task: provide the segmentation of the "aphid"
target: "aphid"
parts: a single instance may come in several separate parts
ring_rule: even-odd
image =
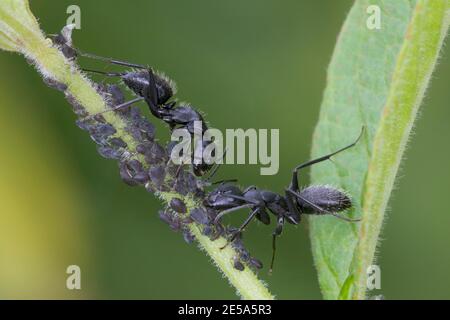
[[[143,167],[141,163],[137,160],[126,161],[120,162],[119,170],[122,180],[130,186],[134,186],[142,184],[146,184],[150,178],[147,172]]]
[[[53,42],[59,49],[67,59],[72,60],[76,58],[77,54],[76,50],[72,47],[72,37],[71,39],[72,32],[75,26],[74,24],[69,24],[71,25],[66,25],[61,31],[59,34],[55,35],[51,35],[53,38]]]
[[[98,134],[100,136],[108,137],[116,133],[116,129],[110,124],[98,124],[100,125],[93,126],[90,131],[92,133]]]
[[[114,137],[109,140],[109,142],[111,145],[111,146],[119,148],[126,148],[127,146],[127,144],[120,138]]]
[[[186,213],[187,211],[186,205],[185,204],[181,199],[177,198],[172,198],[169,204],[169,205],[171,209],[178,213]]]
[[[174,231],[180,231],[182,228],[182,224],[180,219],[176,216],[172,214],[167,210],[164,211],[162,210],[159,211],[159,216],[162,221],[169,225],[170,228]]]
[[[194,242],[195,240],[195,236],[186,228],[184,229],[183,230],[183,237],[186,242],[186,243],[190,244]]]
[[[252,257],[251,257],[248,263],[250,266],[256,269],[261,269],[263,268],[263,264],[259,259]]]
[[[237,270],[242,271],[246,268],[245,267],[239,259],[239,257],[235,256],[233,258],[233,267]]]
[[[171,181],[171,185],[172,185],[174,190],[178,193],[184,196],[186,196],[189,192],[185,179],[183,178],[177,177],[179,178],[176,178]]]
[[[164,183],[165,175],[166,175],[165,168],[164,166],[157,166],[150,168],[149,173],[150,179],[157,189],[160,189],[163,183]]]
[[[161,163],[165,163],[168,161],[168,157],[165,149],[161,146],[159,144],[153,143],[150,147],[148,151],[144,154],[146,162],[152,165],[160,164]]]
[[[97,150],[101,156],[107,159],[112,159],[117,160],[121,159],[122,155],[123,155],[123,151],[113,148],[106,146],[99,146],[98,145]]]
[[[356,145],[362,135],[363,131],[361,133],[355,142],[337,151],[313,160],[301,164],[294,168],[290,185],[285,190],[285,195],[280,195],[271,191],[263,190],[257,188],[253,186],[242,191],[235,186],[228,184],[223,184],[209,194],[204,202],[205,206],[221,210],[215,219],[216,224],[224,215],[246,207],[251,210],[250,214],[238,229],[234,232],[230,239],[230,242],[236,241],[245,228],[255,217],[259,220],[266,224],[270,223],[269,212],[276,216],[276,227],[272,234],[272,258],[270,270],[272,270],[275,257],[276,247],[276,239],[282,232],[285,222],[296,225],[301,221],[302,214],[325,215],[331,215],[337,218],[350,222],[360,221],[351,219],[336,214],[352,207],[351,199],[342,191],[328,186],[310,186],[302,190],[299,189],[298,176],[298,172],[302,169],[312,165],[329,159],[333,156]]]
[[[136,152],[140,153],[140,154],[144,155],[151,152],[151,150],[153,143],[147,142],[143,143],[142,143],[136,146]]]
[[[202,234],[210,238],[211,241],[213,241],[217,239],[225,233],[225,230],[223,226],[219,223],[220,224],[212,224],[206,225],[203,227]]]
[[[109,94],[109,100],[113,107],[124,103],[125,101],[125,97],[123,93],[123,92],[118,85],[112,84],[107,84],[105,92]],[[126,113],[131,109],[129,108],[124,108],[119,111]]]
[[[190,211],[190,217],[196,222],[203,225],[207,225],[211,222],[209,217],[207,211],[201,208],[195,208]]]
[[[48,77],[44,77],[43,79],[45,84],[51,88],[63,92],[67,90],[67,85],[56,80],[52,78]]]
[[[78,101],[75,97],[66,91],[64,92],[65,94],[66,99],[72,106],[72,108],[75,114],[80,117],[87,117],[87,112],[83,105],[80,103]]]

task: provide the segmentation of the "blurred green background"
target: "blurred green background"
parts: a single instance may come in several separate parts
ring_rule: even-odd
[[[142,188],[130,188],[119,180],[116,162],[101,159],[88,135],[74,126],[75,117],[61,94],[45,86],[37,73],[19,55],[0,52],[0,132],[2,139],[0,154],[0,298],[94,298],[205,299],[236,298],[234,292],[209,261],[194,245],[188,245],[159,220],[157,212],[161,204]],[[219,173],[220,178],[238,177],[242,185],[256,184],[280,192],[288,182],[291,168],[308,158],[312,134],[318,115],[328,65],[337,36],[352,1],[275,0],[217,1],[206,0],[110,1],[43,0],[31,2],[32,10],[47,33],[57,33],[67,20],[66,8],[73,3],[81,7],[82,29],[74,34],[75,44],[85,51],[151,65],[171,76],[179,86],[178,99],[189,101],[203,111],[211,125],[218,128],[281,128],[280,173],[275,176],[260,177],[258,166],[225,166]],[[450,62],[448,52],[444,52],[425,101],[392,198],[378,257],[382,272],[382,289],[371,293],[384,295],[388,299],[417,298],[450,298],[450,217],[446,199],[450,190],[449,139]],[[279,299],[310,299],[321,298],[309,246],[306,225],[296,228],[289,225],[280,241],[276,267],[272,277],[264,270],[259,273]],[[270,235],[272,228],[254,223],[244,237],[252,253],[268,264],[271,252]],[[68,291],[65,286],[67,265],[80,265],[82,273],[82,290]],[[229,220],[237,224],[245,217],[243,211]],[[84,66],[108,68],[86,60],[80,60]],[[167,129],[159,125],[161,138],[167,136]]]

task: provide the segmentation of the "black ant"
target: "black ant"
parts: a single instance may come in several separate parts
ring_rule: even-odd
[[[241,234],[245,228],[255,217],[266,225],[270,223],[270,217],[268,211],[276,216],[277,224],[275,229],[272,234],[272,258],[269,272],[272,271],[275,257],[276,247],[276,237],[281,235],[285,222],[296,225],[300,223],[302,214],[325,215],[327,214],[348,222],[356,222],[360,219],[350,219],[336,214],[352,207],[352,203],[347,194],[340,190],[329,186],[310,186],[300,190],[298,180],[298,174],[300,170],[310,166],[329,159],[333,156],[356,145],[363,133],[363,128],[361,133],[357,139],[351,144],[334,152],[301,164],[294,168],[290,185],[285,190],[284,196],[270,191],[258,189],[257,187],[252,186],[242,190],[236,186],[228,183],[221,185],[213,191],[209,193],[204,202],[205,206],[221,211],[215,218],[215,224],[225,215],[243,208],[247,208],[251,209],[251,213],[231,237],[224,248]]]
[[[175,83],[162,74],[155,73],[151,67],[108,58],[77,51],[78,55],[90,58],[105,61],[112,64],[134,68],[136,70],[121,72],[106,72],[87,69],[83,69],[84,71],[98,73],[106,76],[115,77],[120,77],[124,84],[136,94],[136,98],[116,106],[108,111],[114,111],[125,108],[137,102],[144,100],[147,104],[152,114],[157,118],[162,120],[169,125],[171,131],[176,128],[187,129],[190,134],[194,135],[196,122],[201,123],[201,130],[202,136],[208,129],[201,114],[188,104],[179,104],[178,106],[176,101],[170,101],[176,92]],[[193,171],[196,176],[202,176],[212,168],[213,164],[208,164],[204,161],[194,161],[193,166]],[[205,140],[201,142],[203,148],[214,142]]]

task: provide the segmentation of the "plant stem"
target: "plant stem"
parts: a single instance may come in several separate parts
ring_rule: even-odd
[[[416,5],[402,48],[398,57],[388,98],[382,114],[381,120],[375,136],[373,151],[369,164],[369,168],[366,181],[363,205],[364,217],[361,224],[359,241],[355,250],[356,254],[355,280],[356,284],[353,294],[353,299],[364,299],[366,294],[367,268],[372,264],[388,200],[393,188],[396,175],[415,119],[421,102],[433,71],[444,39],[447,33],[449,22],[448,16],[449,4],[448,0],[419,0]]]
[[[92,85],[91,81],[83,75],[75,64],[65,58],[61,52],[53,45],[51,39],[46,39],[30,9],[27,0],[2,0],[0,4],[0,48],[11,51],[17,51],[23,54],[39,71],[46,80],[51,79],[67,86],[66,92],[75,98],[85,109],[89,115],[93,115],[108,110],[107,103]],[[237,293],[244,299],[274,299],[262,281],[258,280],[256,274],[247,267],[242,272],[233,268],[232,258],[236,253],[232,247],[228,245],[224,250],[219,249],[228,241],[222,237],[214,241],[203,235],[197,223],[190,223],[189,227],[199,244],[200,248],[206,251],[220,271],[228,278],[230,283],[237,289]],[[126,124],[122,118],[113,112],[102,113],[106,121],[118,131],[115,136],[120,138],[127,144],[128,148],[136,159],[141,160],[143,156],[136,152],[137,141],[125,130]],[[189,210],[197,206],[197,200],[191,196],[183,196],[170,189],[170,192],[161,192],[156,194],[167,204],[174,197],[182,199],[187,205]]]

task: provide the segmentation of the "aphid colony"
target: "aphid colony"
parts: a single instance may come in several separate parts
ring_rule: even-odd
[[[171,143],[164,147],[155,140],[155,128],[133,103],[144,101],[154,117],[166,123],[170,129],[183,128],[194,134],[194,121],[202,121],[204,133],[207,128],[200,113],[188,104],[179,104],[172,100],[175,90],[173,82],[167,78],[155,72],[149,67],[83,53],[73,48],[70,35],[71,30],[66,27],[54,39],[54,43],[68,59],[73,60],[80,56],[101,60],[133,69],[121,72],[105,72],[86,70],[112,77],[119,77],[124,85],[134,93],[137,97],[127,102],[121,88],[117,85],[94,84],[96,89],[108,103],[108,112],[115,112],[125,125],[124,130],[132,137],[134,148],[130,147],[123,139],[118,136],[114,126],[106,121],[104,114],[88,114],[82,104],[69,94],[65,86],[50,79],[46,79],[48,85],[64,92],[78,118],[77,125],[89,133],[92,139],[97,145],[98,152],[105,158],[118,160],[121,179],[130,186],[142,185],[150,192],[175,192],[182,196],[191,196],[201,205],[189,211],[184,202],[179,197],[172,198],[167,208],[159,213],[161,220],[168,224],[172,230],[182,232],[185,240],[190,244],[194,239],[187,226],[191,223],[200,225],[203,234],[214,240],[222,236],[228,239],[228,244],[232,246],[236,254],[232,261],[234,268],[244,271],[245,265],[255,269],[262,269],[262,263],[250,255],[242,243],[242,233],[247,225],[255,218],[265,224],[270,224],[270,213],[275,216],[276,226],[273,232],[271,270],[275,259],[276,239],[281,233],[285,222],[296,225],[300,222],[303,214],[332,215],[340,219],[352,222],[356,221],[335,214],[348,209],[352,206],[351,200],[343,191],[327,186],[310,186],[304,189],[299,189],[298,174],[300,170],[325,160],[355,145],[359,138],[353,143],[335,152],[299,165],[293,171],[290,183],[282,195],[253,186],[243,189],[230,182],[223,182],[208,192],[204,191],[217,168],[213,171],[211,165],[202,162],[188,166],[176,165],[170,161]],[[243,208],[249,209],[250,214],[238,228],[224,226],[221,222],[223,216]],[[212,171],[207,180],[201,178],[207,171]],[[206,140],[203,144],[213,143]]]

